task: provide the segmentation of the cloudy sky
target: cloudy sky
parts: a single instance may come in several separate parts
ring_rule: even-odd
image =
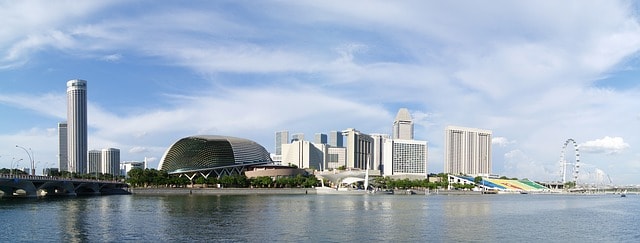
[[[32,149],[39,168],[57,166],[57,123],[66,120],[66,81],[78,78],[88,81],[89,123],[89,149],[120,148],[122,160],[141,160],[147,156],[155,168],[167,147],[180,138],[197,134],[226,135],[253,139],[273,153],[275,131],[286,130],[311,137],[314,133],[355,128],[366,133],[390,133],[394,116],[401,106],[409,109],[415,121],[415,138],[429,141],[429,172],[443,171],[444,128],[447,124],[493,130],[493,173],[513,177],[546,180],[560,180],[560,157],[565,140],[573,138],[579,146],[583,181],[607,174],[615,184],[640,184],[640,81],[640,38],[639,5],[633,1],[496,1],[486,2],[452,1],[179,1],[0,1],[3,24],[0,35],[0,167],[10,167],[12,160],[24,159],[18,166],[26,167],[27,154],[15,145]],[[576,161],[572,149],[567,149],[567,161]]]

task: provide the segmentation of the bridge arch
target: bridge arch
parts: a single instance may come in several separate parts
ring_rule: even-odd
[[[37,189],[31,181],[19,179],[18,177],[13,179],[0,181],[0,190],[5,194],[3,195],[8,196],[12,197],[14,196],[25,197],[37,197]]]

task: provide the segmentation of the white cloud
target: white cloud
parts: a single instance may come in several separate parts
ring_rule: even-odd
[[[145,147],[134,147],[129,150],[129,153],[139,154],[140,153],[144,153],[149,151],[150,150]]]
[[[101,60],[109,62],[116,62],[122,59],[122,55],[118,53],[114,54],[107,55],[102,57]]]
[[[605,136],[604,138],[588,141],[583,143],[579,145],[580,152],[593,153],[618,154],[631,146],[624,141],[623,137],[613,137]]]
[[[416,123],[416,138],[428,140],[430,148],[430,169],[441,167],[443,129],[447,125],[460,125],[490,129],[502,136],[493,138],[494,148],[506,156],[494,156],[494,171],[510,176],[525,177],[528,169],[543,176],[547,171],[538,168],[555,168],[562,143],[568,138],[586,142],[589,134],[622,134],[637,130],[639,114],[628,111],[640,110],[640,91],[636,88],[618,90],[593,87],[595,81],[615,74],[616,66],[637,54],[640,47],[640,29],[637,19],[627,2],[609,1],[536,3],[505,1],[493,4],[444,2],[347,2],[271,2],[259,5],[264,11],[247,11],[256,7],[237,6],[230,12],[212,2],[199,7],[154,5],[142,11],[129,8],[127,14],[110,14],[110,3],[68,1],[51,4],[47,2],[21,2],[1,7],[0,13],[8,22],[0,38],[0,69],[34,63],[33,72],[39,68],[65,69],[48,62],[37,54],[56,51],[78,64],[83,60],[128,61],[117,63],[123,72],[112,73],[113,79],[126,80],[149,78],[149,83],[162,84],[163,79],[144,70],[181,71],[174,76],[205,80],[213,84],[196,92],[163,90],[161,85],[149,85],[139,93],[172,93],[155,99],[140,99],[141,106],[131,102],[131,111],[112,111],[112,100],[93,100],[98,91],[92,89],[89,106],[92,143],[96,146],[118,146],[131,156],[160,156],[165,148],[177,139],[198,133],[216,133],[252,138],[271,150],[273,131],[284,129],[309,133],[354,127],[365,132],[387,133],[398,106],[409,107]],[[33,111],[55,121],[66,118],[64,92],[57,95],[1,93],[0,102],[21,111]],[[593,157],[597,153],[618,153],[607,161],[621,167],[630,167],[637,159],[620,152],[639,142],[639,138],[630,137],[620,143],[613,138],[583,143],[584,159],[604,168],[609,165]],[[622,174],[623,169],[607,168],[609,174]],[[127,62],[136,63],[135,71],[128,70]]]
[[[560,174],[552,167],[545,166],[537,162],[523,151],[516,149],[517,150],[512,150],[504,154],[504,168],[502,168],[503,175],[508,177],[527,178],[533,180],[545,180],[547,181],[558,180]]]
[[[42,50],[48,48],[70,48],[76,44],[74,38],[67,31],[63,29],[67,24],[72,24],[80,19],[90,16],[95,12],[118,2],[116,1],[100,1],[80,2],[63,0],[54,2],[42,1],[25,1],[1,4],[0,14],[3,18],[4,27],[0,35],[0,63],[0,69],[13,68],[23,65],[29,60],[31,55],[36,51]]]
[[[59,119],[66,119],[66,97],[64,93],[58,94],[48,93],[50,94],[38,95],[34,96],[33,94],[13,94],[15,95],[0,94],[0,104],[2,103],[7,104],[11,106],[18,107],[22,109],[32,110],[49,117],[53,117]]]
[[[508,140],[506,137],[494,137],[491,142],[493,143],[491,144],[497,145],[501,147],[504,147],[511,144],[516,143],[513,141]]]

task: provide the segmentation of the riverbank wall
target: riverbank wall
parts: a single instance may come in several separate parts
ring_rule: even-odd
[[[137,195],[253,195],[266,194],[273,195],[280,194],[284,195],[299,194],[316,194],[315,189],[311,188],[130,188],[130,193]]]

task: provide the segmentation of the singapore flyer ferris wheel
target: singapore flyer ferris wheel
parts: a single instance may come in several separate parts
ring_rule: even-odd
[[[580,156],[578,146],[576,142],[571,138],[566,140],[562,148],[562,151],[560,157],[561,174],[562,180],[562,184],[566,183],[567,170],[567,166],[569,165],[573,165],[573,172],[572,170],[573,177],[573,181],[577,186],[577,182],[580,164]],[[575,162],[572,163],[567,161],[565,157],[567,145],[569,145],[569,143],[572,143],[575,151]]]

